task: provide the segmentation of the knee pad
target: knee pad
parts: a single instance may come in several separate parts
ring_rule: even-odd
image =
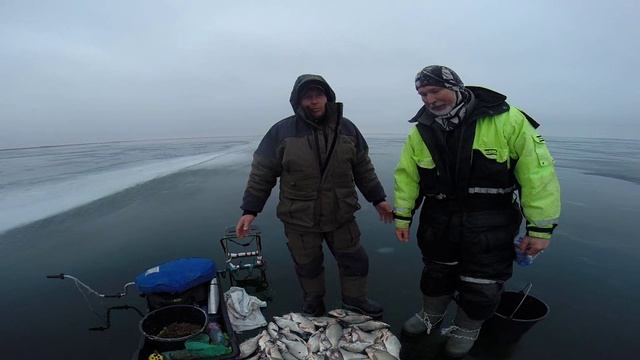
[[[467,313],[470,318],[477,320],[485,320],[492,316],[497,308],[504,287],[504,283],[498,281],[485,283],[472,282],[468,280],[459,280],[458,285],[459,296],[458,299],[458,305]]]
[[[420,284],[421,290],[424,295],[431,296],[440,296],[452,294],[455,289],[457,276],[456,271],[456,264],[445,264],[429,261],[425,261],[425,265],[423,268]]]

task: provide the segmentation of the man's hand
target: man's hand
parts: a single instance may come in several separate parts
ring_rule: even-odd
[[[409,234],[410,232],[409,228],[395,228],[396,236],[400,242],[401,242],[405,243],[409,241]]]
[[[241,238],[247,235],[249,231],[251,225],[254,220],[255,220],[256,216],[248,214],[246,215],[241,216],[236,226],[236,237]]]
[[[545,239],[537,238],[533,237],[525,236],[519,246],[521,252],[525,253],[532,256],[536,256],[549,246],[549,240]]]
[[[375,207],[380,216],[380,220],[384,222],[385,223],[391,223],[393,220],[393,212],[391,206],[385,201],[381,201],[383,202],[378,203]]]

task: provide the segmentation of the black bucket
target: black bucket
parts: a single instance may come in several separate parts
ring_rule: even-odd
[[[534,325],[545,318],[549,312],[549,308],[547,304],[529,294],[532,284],[530,283],[522,290],[518,292],[508,291],[504,291],[501,296],[501,300],[495,314],[485,322],[482,332],[496,342],[506,344],[512,344],[518,342],[523,335]]]
[[[155,310],[149,313],[140,321],[139,326],[140,330],[145,337],[156,342],[181,342],[197,335],[205,331],[208,321],[207,315],[205,311],[195,306],[187,305],[172,305]],[[170,325],[176,323],[181,323],[193,325],[194,330],[184,335],[168,336],[162,336],[161,332]]]

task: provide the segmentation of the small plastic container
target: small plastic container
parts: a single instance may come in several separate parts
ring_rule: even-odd
[[[514,244],[516,256],[515,260],[518,265],[523,266],[528,266],[532,264],[535,258],[535,256],[529,255],[520,251],[520,245],[523,240],[523,237],[519,237],[514,240]]]

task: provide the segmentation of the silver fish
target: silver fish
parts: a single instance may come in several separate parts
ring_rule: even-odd
[[[268,340],[264,342],[264,350],[263,348],[264,353],[267,357],[268,360],[283,360],[283,356],[282,355],[273,341],[274,340]]]
[[[352,342],[348,341],[343,338],[339,343],[339,346],[341,350],[345,350],[349,352],[355,353],[359,353],[363,351],[367,348],[374,344],[373,343],[367,342],[362,342],[358,341]]]
[[[328,314],[334,317],[338,318],[347,317],[345,316],[361,315],[358,313],[356,313],[352,311],[344,309],[336,309],[329,311]]]
[[[347,351],[343,349],[340,349],[340,352],[344,360],[357,360],[368,359],[368,356],[363,354]]]
[[[344,322],[351,324],[357,324],[362,323],[373,319],[369,316],[360,314],[350,311],[343,309],[336,309],[329,312],[329,315],[333,316]]]
[[[365,332],[361,330],[356,327],[350,327],[350,332],[353,340],[358,341],[369,342],[372,344],[375,342],[376,336],[372,334]]]
[[[299,327],[293,320],[287,319],[283,317],[274,316],[273,318],[278,327],[282,329],[286,328],[292,331],[296,332],[300,334],[304,333],[304,331],[299,328]]]
[[[290,330],[286,328],[281,330],[280,330],[278,338],[283,337],[291,341],[296,341],[303,342],[305,341],[301,338],[295,333],[290,331]]]
[[[374,344],[375,338],[373,335],[364,332],[354,327],[348,327],[344,332],[339,344],[340,348],[352,352],[357,353],[361,352],[368,347]]]
[[[277,325],[273,322],[269,322],[267,326],[267,330],[271,338],[277,338],[278,333],[279,329]]]
[[[279,340],[285,344],[288,351],[290,353],[295,357],[300,360],[304,360],[308,354],[308,350],[304,341],[290,340],[283,336]]]
[[[320,352],[327,352],[332,349],[335,348],[331,342],[328,338],[325,331],[325,333],[320,337]]]
[[[367,354],[369,359],[374,360],[397,360],[399,359],[388,352],[379,350],[371,347],[370,347],[365,350]]]
[[[338,324],[337,323],[335,324],[329,325],[326,330],[326,335],[329,340],[334,348],[338,346],[341,336],[342,338],[343,331],[342,327]]]
[[[260,352],[257,353],[251,357],[246,359],[247,360],[261,360],[266,358],[266,355],[264,353]]]
[[[337,322],[337,319],[332,317],[326,317],[322,316],[324,317],[309,317],[309,321],[310,320],[318,327],[326,327],[329,325]]]
[[[375,343],[369,347],[377,350],[384,351],[386,352],[387,350],[383,343]]]
[[[284,360],[298,360],[297,358],[287,351],[281,351],[281,352],[283,359]]]
[[[310,334],[314,333],[316,329],[314,323],[309,319],[299,313],[290,313],[292,321],[298,324],[298,327],[302,330]]]
[[[331,349],[325,353],[325,359],[328,360],[344,360],[342,353],[339,350],[335,349]]]
[[[309,353],[315,353],[319,351],[320,351],[321,340],[323,335],[324,335],[324,329],[321,328],[311,335],[307,341],[307,346]]]
[[[324,360],[324,354],[319,354],[311,353],[304,359],[307,360]]]
[[[382,329],[382,340],[388,352],[395,357],[399,359],[399,355],[401,348],[401,344],[399,340],[391,331],[387,329]]]
[[[363,331],[369,332],[380,329],[384,328],[388,328],[391,326],[388,324],[380,321],[371,320],[361,323],[353,325]]]
[[[258,348],[258,343],[261,338],[268,334],[264,330],[254,337],[247,340],[240,344],[239,348],[240,352],[239,357],[241,359],[245,358],[254,353]]]

